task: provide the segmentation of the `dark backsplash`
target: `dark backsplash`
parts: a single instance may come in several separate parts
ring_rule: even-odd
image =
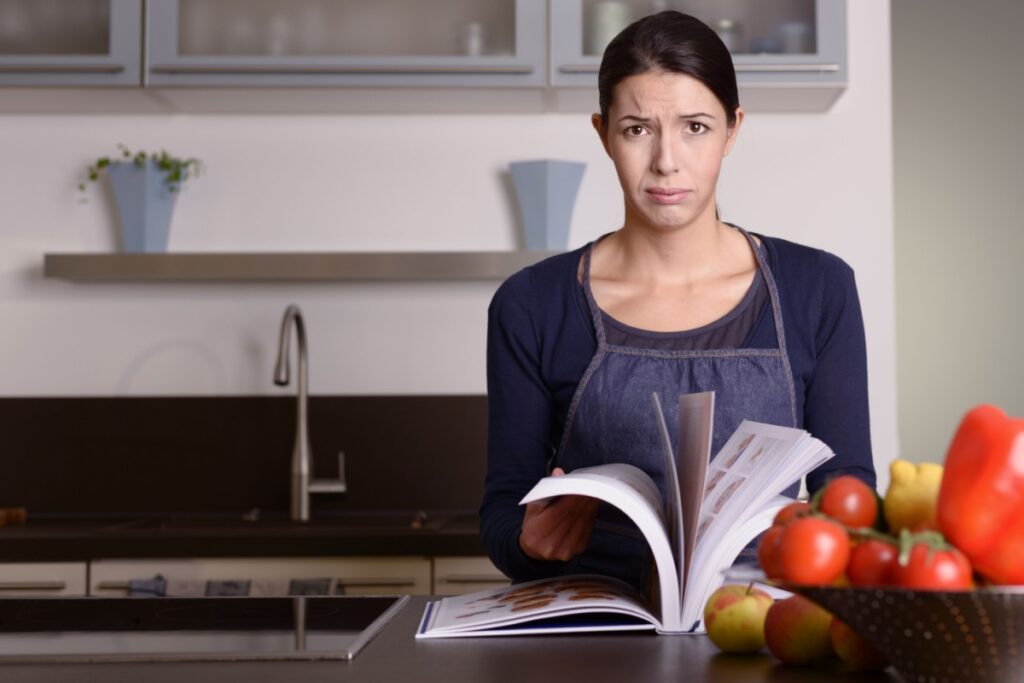
[[[288,514],[289,468],[295,430],[295,398],[283,397],[0,398],[0,506],[25,506],[31,516],[93,516],[203,514],[241,514],[257,507],[263,513]],[[312,497],[313,512],[352,510],[476,510],[482,494],[486,455],[486,396],[327,397],[310,397],[310,435],[316,479],[337,477],[337,451],[345,451],[348,494],[317,494]]]

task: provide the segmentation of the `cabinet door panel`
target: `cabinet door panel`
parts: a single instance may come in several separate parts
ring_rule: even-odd
[[[550,83],[555,86],[596,89],[601,56],[608,41],[630,22],[660,9],[677,9],[691,14],[715,29],[732,53],[743,106],[764,110],[826,110],[846,86],[846,2],[841,0],[685,0],[563,0],[551,4]]]
[[[142,0],[0,0],[0,85],[17,86],[50,86],[69,85],[136,86],[140,84],[140,74],[142,22]]]
[[[471,86],[544,85],[545,0],[382,0],[372,3],[356,0],[177,0],[150,4],[148,19],[149,83],[156,85],[298,86],[378,85],[431,86],[467,85]]]

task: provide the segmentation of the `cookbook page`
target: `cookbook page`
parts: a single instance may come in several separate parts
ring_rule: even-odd
[[[682,395],[679,399],[678,412],[679,441],[677,473],[682,509],[684,548],[684,561],[681,571],[681,594],[685,595],[690,569],[693,559],[704,494],[704,488],[711,452],[714,412],[714,391]]]
[[[446,597],[434,606],[428,622],[423,624],[417,637],[448,637],[460,635],[480,635],[488,631],[504,630],[509,633],[509,627],[532,622],[552,622],[547,625],[553,629],[563,624],[565,616],[602,613],[625,615],[647,624],[646,629],[658,625],[657,620],[648,611],[640,594],[628,584],[609,577],[593,575],[575,575],[563,577],[538,580],[466,595]],[[603,622],[597,619],[577,619],[576,624],[591,622],[596,627]],[[617,626],[628,625],[630,620],[617,619],[613,623]],[[546,629],[544,623],[537,623],[536,629]]]
[[[792,481],[784,480],[777,476],[780,470],[785,470],[786,460],[792,457],[800,444],[809,437],[801,430],[765,424],[744,420],[709,465],[703,496],[703,506],[695,543],[701,544],[712,527],[730,526],[746,510],[750,510],[785,489]]]
[[[660,619],[662,631],[679,629],[680,584],[674,555],[666,531],[665,508],[660,491],[650,476],[635,466],[622,463],[613,463],[597,466],[580,468],[561,476],[544,477],[521,499],[520,504],[543,501],[566,495],[582,495],[599,499],[620,510],[634,523],[650,547],[657,571],[657,605],[651,605],[651,610]]]
[[[667,499],[665,503],[666,528],[680,583],[680,591],[683,591],[683,573],[688,555],[685,546],[685,537],[679,476],[676,461],[675,451],[672,445],[660,398],[657,392],[652,392],[651,397],[653,413],[658,432],[663,459],[663,468],[666,485]]]

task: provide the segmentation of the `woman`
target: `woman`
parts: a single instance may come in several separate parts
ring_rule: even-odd
[[[665,11],[629,25],[606,49],[599,72],[600,113],[593,116],[593,126],[616,169],[623,192],[625,215],[622,228],[576,251],[553,257],[513,275],[499,289],[490,306],[488,340],[489,458],[480,530],[494,564],[516,581],[563,573],[594,572],[616,576],[642,588],[648,577],[647,548],[627,520],[587,498],[569,495],[549,504],[520,507],[517,502],[541,477],[588,465],[628,461],[660,479],[660,454],[648,396],[657,390],[665,406],[674,406],[680,393],[716,391],[714,454],[743,419],[805,428],[831,446],[837,456],[806,478],[812,493],[838,472],[855,474],[873,487],[875,482],[869,439],[864,331],[852,270],[834,255],[782,240],[754,235],[718,219],[715,192],[722,161],[735,144],[744,119],[730,54],[712,30],[691,16]]]

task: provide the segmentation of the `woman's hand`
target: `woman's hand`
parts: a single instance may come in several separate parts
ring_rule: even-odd
[[[562,496],[547,502],[528,503],[518,543],[526,555],[534,559],[567,561],[584,551],[587,546],[598,508],[598,500],[585,496]],[[551,476],[562,476],[565,472],[560,468],[555,468]]]

